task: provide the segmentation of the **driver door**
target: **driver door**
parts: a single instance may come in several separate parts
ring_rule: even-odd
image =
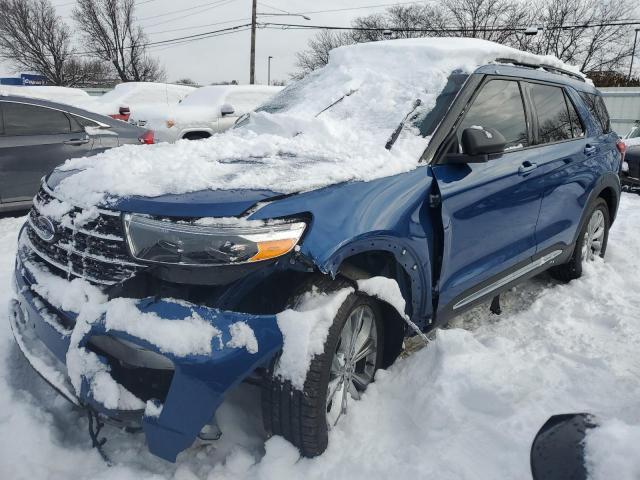
[[[487,77],[476,93],[457,128],[452,153],[464,153],[460,142],[462,131],[467,128],[494,128],[505,137],[506,144],[504,153],[489,155],[486,163],[446,164],[446,159],[432,167],[441,198],[441,211],[444,233],[438,314],[439,318],[446,317],[487,298],[492,292],[491,288],[504,277],[530,263],[536,251],[535,230],[541,203],[542,192],[536,172],[535,149],[530,149],[530,124],[519,82],[511,79]]]

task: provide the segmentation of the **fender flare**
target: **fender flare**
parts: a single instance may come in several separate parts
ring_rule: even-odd
[[[595,186],[591,191],[585,204],[581,217],[580,222],[573,239],[574,248],[584,224],[587,220],[587,216],[596,200],[602,193],[605,189],[610,188],[614,191],[616,206],[609,206],[613,213],[610,217],[610,225],[613,225],[620,202],[621,192],[621,186],[619,176],[612,172],[608,172],[600,177]]]
[[[397,263],[409,277],[411,283],[410,288],[411,295],[412,319],[423,331],[431,322],[431,265],[428,252],[422,261],[412,246],[400,241],[397,237],[386,235],[379,235],[374,237],[361,238],[347,243],[334,252],[324,265],[319,265],[320,269],[333,277],[337,275],[344,262],[356,255],[369,252],[384,252],[392,254]]]

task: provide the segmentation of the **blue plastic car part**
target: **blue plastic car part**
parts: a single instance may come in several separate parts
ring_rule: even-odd
[[[150,451],[160,457],[170,461],[175,461],[177,454],[191,445],[199,432],[212,418],[216,410],[223,400],[224,394],[253,372],[259,366],[268,363],[282,347],[282,336],[274,315],[251,315],[232,312],[225,312],[201,306],[188,306],[178,303],[150,298],[138,301],[137,307],[141,313],[152,312],[165,319],[178,321],[195,313],[221,331],[221,337],[213,337],[211,355],[191,355],[183,357],[164,352],[160,348],[146,340],[121,331],[107,330],[103,320],[95,321],[80,343],[80,347],[85,347],[92,336],[108,334],[113,338],[126,340],[171,359],[176,369],[159,417],[143,417],[142,424]],[[69,347],[70,336],[62,334],[45,320],[36,305],[37,297],[28,286],[22,273],[25,268],[19,260],[16,267],[16,281],[18,293],[16,308],[26,317],[21,331],[14,321],[14,332],[24,337],[25,328],[34,332],[38,340],[48,348],[62,366],[66,361],[66,351]],[[258,352],[253,354],[242,348],[226,347],[230,339],[229,326],[237,322],[244,322],[254,331],[258,344]],[[126,416],[128,412],[110,410],[93,398],[88,381],[84,378],[79,396],[67,391],[75,402],[88,407],[108,417]],[[39,370],[43,376],[50,378],[46,371]],[[31,364],[38,370],[37,364]],[[29,352],[24,354],[29,359]]]

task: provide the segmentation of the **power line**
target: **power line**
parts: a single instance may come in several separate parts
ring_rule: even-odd
[[[250,27],[251,23],[240,25],[238,25],[208,32],[173,38],[151,42],[148,42],[136,45],[126,46],[123,48],[129,49],[136,48],[149,47],[157,45],[164,45],[183,40],[193,39],[193,41],[216,36],[216,34],[223,32],[230,32],[239,30],[245,27]],[[72,54],[77,56],[104,53],[108,53],[104,50],[92,50],[94,51],[75,52]]]
[[[245,17],[245,18],[232,19],[230,20],[219,22],[205,24],[195,25],[173,29],[166,30],[148,31],[145,30],[145,34],[150,35],[161,33],[167,33],[179,31],[189,30],[220,25],[242,21],[250,21],[250,18]]]
[[[191,13],[177,17],[168,19],[158,22],[151,24],[145,25],[145,27],[152,27],[172,22],[176,22],[182,19],[201,14],[210,10],[227,5],[236,0],[223,0],[215,4],[199,10],[199,11]]]
[[[463,27],[421,28],[393,28],[371,27],[348,27],[324,25],[293,24],[269,22],[263,22],[258,25],[263,28],[274,29],[325,30],[360,31],[397,32],[432,33],[461,33],[484,32],[497,32],[524,31],[531,26],[488,27],[479,27],[475,28]],[[635,20],[594,23],[576,24],[572,24],[544,27],[545,30],[568,30],[578,28],[594,28],[612,26],[627,26],[640,25],[640,20]]]
[[[208,2],[192,6],[188,8],[183,8],[176,10],[171,11],[138,19],[139,21],[143,21],[168,16],[198,9],[202,9],[201,11],[194,13],[197,14],[225,4],[236,0],[218,0],[213,2]]]
[[[408,5],[415,4],[424,4],[429,3],[424,1],[412,1],[410,2],[400,2],[380,4],[368,5],[356,7],[352,7],[333,9],[310,11],[297,12],[303,14],[313,14],[330,13],[347,11],[367,9],[374,8],[396,6]]]

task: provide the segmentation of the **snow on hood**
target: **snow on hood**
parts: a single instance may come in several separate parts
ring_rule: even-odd
[[[430,138],[423,138],[412,128],[406,128],[390,152],[384,145],[394,130],[413,107],[417,98],[423,100],[417,114],[424,115],[430,111],[452,72],[472,73],[477,67],[502,57],[533,64],[544,63],[567,69],[572,69],[554,57],[542,57],[484,40],[460,38],[427,38],[377,42],[341,47],[332,51],[327,65],[283,90],[242,126],[198,142],[180,141],[173,145],[129,146],[111,150],[93,157],[68,160],[60,169],[81,171],[64,179],[55,188],[55,194],[77,205],[94,205],[109,197],[154,196],[220,189],[266,189],[282,193],[306,191],[346,181],[366,181],[406,172],[415,168]],[[323,113],[317,114],[341,98],[345,98]]]

